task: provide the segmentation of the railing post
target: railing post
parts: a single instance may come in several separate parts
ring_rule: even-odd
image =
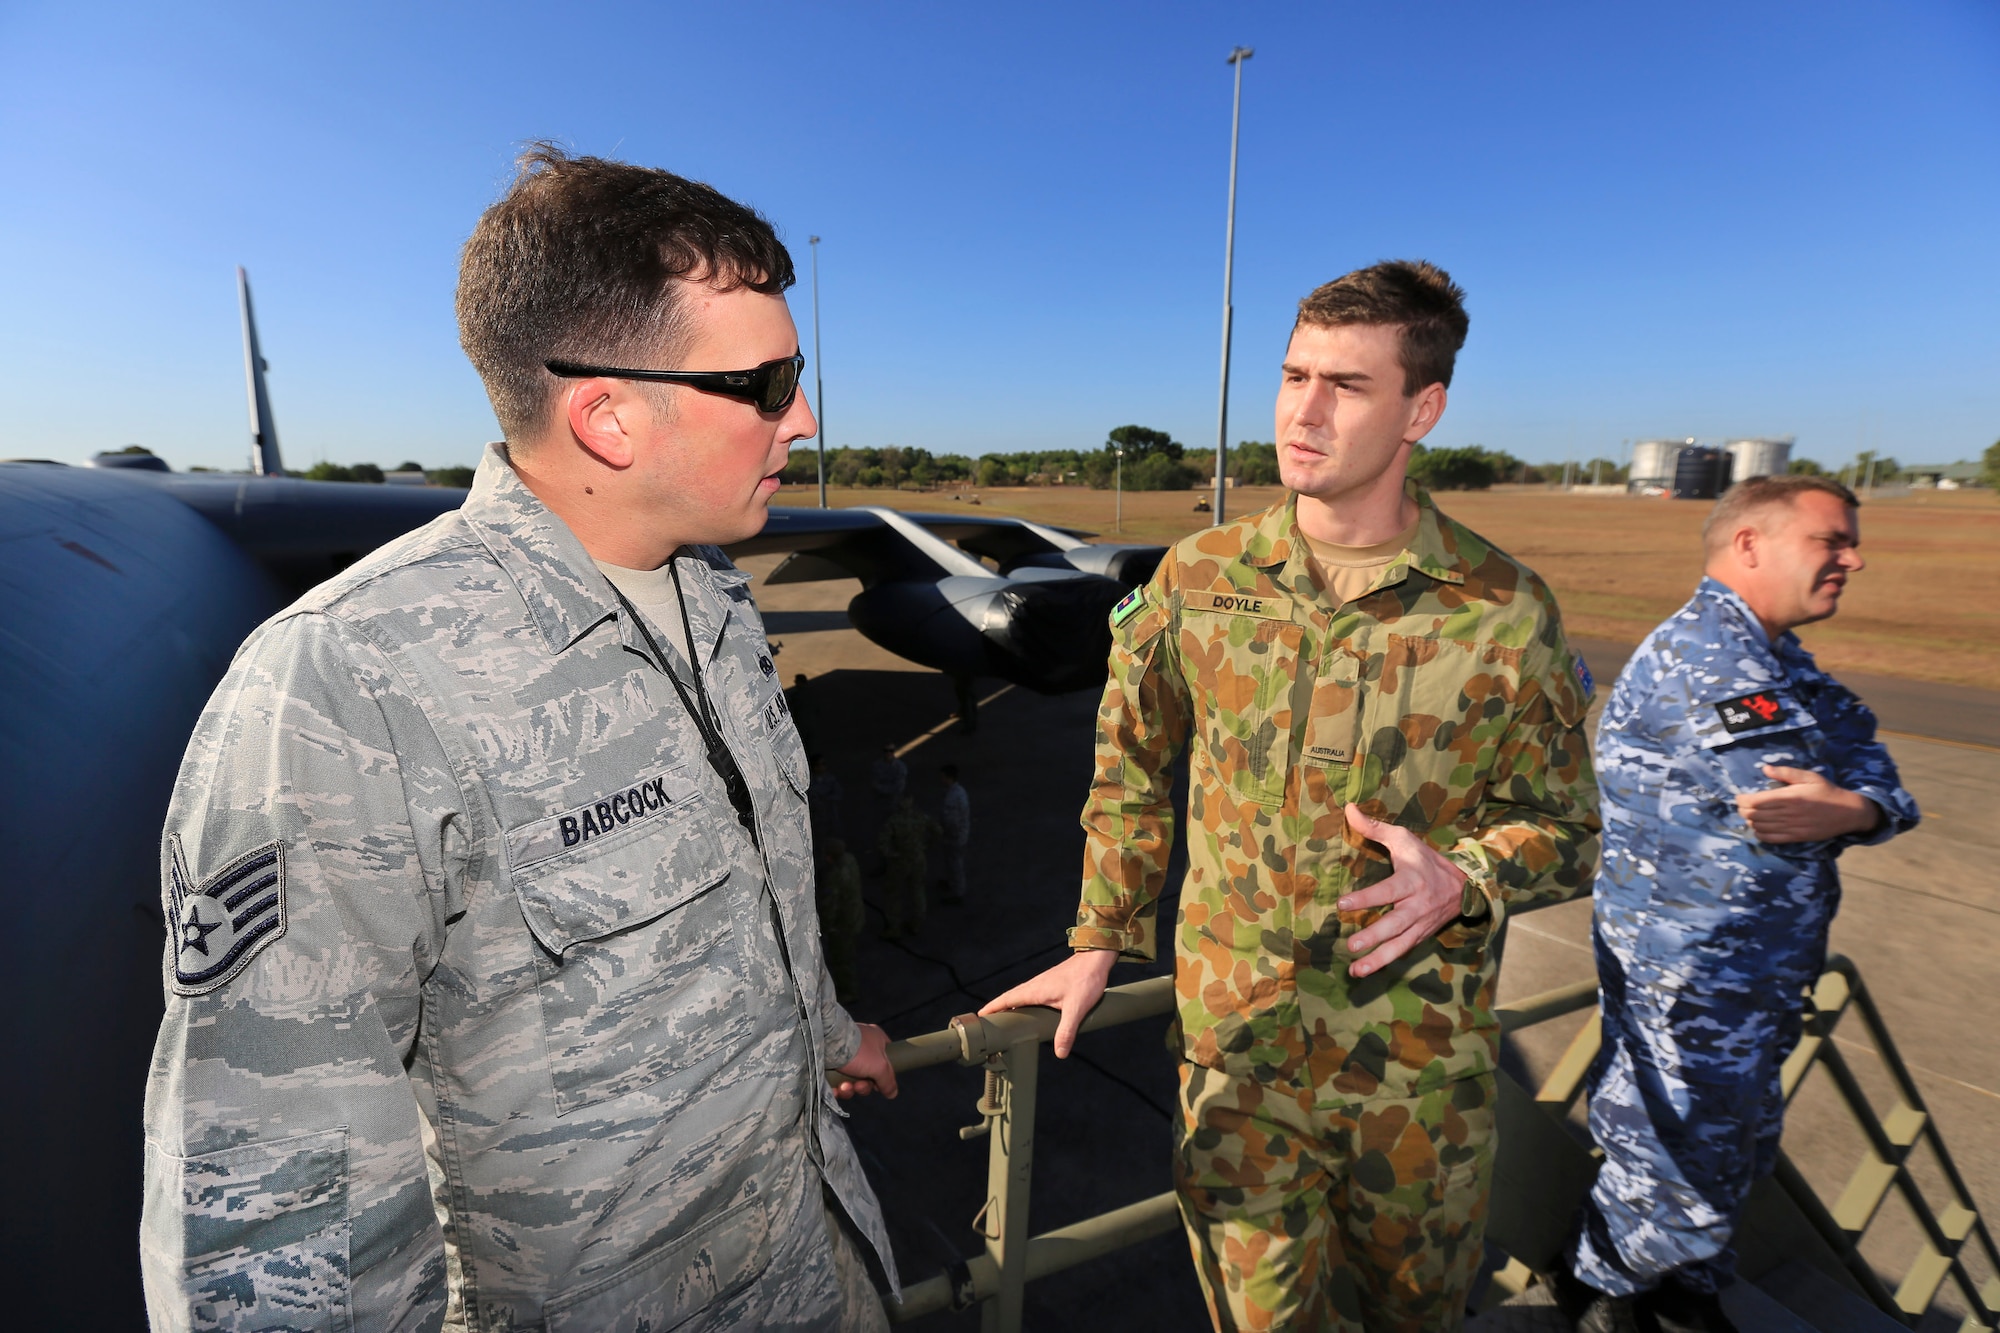
[[[988,1202],[981,1225],[988,1255],[998,1272],[998,1287],[982,1309],[982,1333],[1021,1333],[1028,1271],[1028,1227],[1040,1042],[1033,1038],[1013,1044],[999,1057],[1004,1073],[1004,1112],[994,1121],[990,1136]]]

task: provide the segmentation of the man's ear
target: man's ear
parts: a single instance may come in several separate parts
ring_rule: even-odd
[[[1414,405],[1414,414],[1404,434],[1404,443],[1412,443],[1421,439],[1430,432],[1441,418],[1447,402],[1447,389],[1441,382],[1434,382],[1418,391]]]
[[[636,442],[650,421],[650,405],[634,387],[623,381],[606,378],[590,378],[573,383],[563,394],[563,408],[569,430],[579,445],[605,465],[620,470],[630,467],[636,455]]]
[[[1737,529],[1731,539],[1731,548],[1739,564],[1746,568],[1758,568],[1762,533],[1753,525],[1746,524]]]

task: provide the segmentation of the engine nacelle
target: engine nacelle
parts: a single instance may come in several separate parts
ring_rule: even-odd
[[[1075,546],[1065,550],[1034,552],[1020,556],[1003,566],[1002,573],[1011,573],[1023,567],[1050,569],[1073,570],[1114,580],[1129,588],[1149,581],[1166,552],[1164,547],[1144,545],[1094,544]]]

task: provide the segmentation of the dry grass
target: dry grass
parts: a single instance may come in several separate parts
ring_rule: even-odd
[[[1930,492],[1871,502],[1862,510],[1863,551],[1870,565],[1853,581],[1837,618],[1801,631],[1806,644],[1828,668],[2000,689],[2000,498],[1986,491]],[[1633,644],[1685,600],[1700,574],[1699,529],[1708,505],[1503,487],[1490,492],[1440,494],[1440,507],[1537,570],[1557,590],[1571,634]],[[1079,488],[1009,488],[926,493],[833,490],[829,503],[949,512],[980,500],[979,512],[1015,515],[1096,532],[1100,540],[1113,540],[1113,494]],[[1212,516],[1192,511],[1197,492],[1126,493],[1122,539],[1166,543],[1207,525]],[[1250,488],[1230,493],[1230,514],[1239,516],[1272,503],[1283,494],[1278,488]],[[786,488],[778,503],[813,504],[817,494],[810,488]]]

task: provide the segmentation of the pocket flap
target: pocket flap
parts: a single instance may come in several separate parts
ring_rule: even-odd
[[[667,1243],[651,1254],[583,1288],[554,1297],[543,1306],[549,1333],[635,1333],[639,1330],[665,1331],[680,1327],[714,1303],[744,1288],[769,1266],[771,1255],[769,1214],[761,1194],[752,1194],[691,1234]]]
[[[349,1328],[350,1240],[347,1130],[336,1129],[279,1140],[257,1142],[176,1159],[148,1141],[147,1228],[178,1229],[181,1272],[166,1272],[166,1253],[142,1240],[142,1255],[154,1303],[178,1296],[175,1327],[192,1315],[196,1326],[222,1329],[283,1327],[310,1330]]]
[[[623,931],[664,914],[721,883],[731,870],[708,818],[708,802],[680,765],[584,806],[522,826],[506,835],[513,881],[528,926],[545,947],[559,955],[576,943]]]

